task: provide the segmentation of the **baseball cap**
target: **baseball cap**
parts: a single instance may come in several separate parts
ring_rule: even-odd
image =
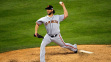
[[[53,6],[49,5],[44,9],[48,10],[46,9],[52,10],[53,8]]]
[[[52,10],[53,8],[53,6],[51,5],[49,5],[44,9],[48,10]],[[53,10],[53,15],[55,12],[55,10]]]

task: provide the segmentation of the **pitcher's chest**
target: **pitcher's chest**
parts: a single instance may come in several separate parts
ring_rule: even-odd
[[[45,26],[46,25],[54,23],[55,25],[55,23],[58,24],[59,24],[59,19],[57,18],[51,18],[53,19],[49,18],[51,19],[46,19],[44,22]]]

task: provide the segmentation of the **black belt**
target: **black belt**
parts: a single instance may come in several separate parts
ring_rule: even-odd
[[[48,35],[51,37],[56,37],[58,35],[56,34],[54,35]]]

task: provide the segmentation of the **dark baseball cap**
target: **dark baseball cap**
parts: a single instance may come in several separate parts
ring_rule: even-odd
[[[52,10],[53,8],[53,6],[51,5],[49,5],[44,9],[48,10]],[[55,12],[55,10],[53,10],[53,15]]]
[[[46,9],[51,10],[53,9],[53,6],[49,5],[44,9],[48,10]]]

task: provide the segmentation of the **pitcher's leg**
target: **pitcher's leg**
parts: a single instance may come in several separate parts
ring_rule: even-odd
[[[53,42],[57,43],[59,45],[64,48],[66,48],[72,51],[77,51],[77,46],[75,45],[73,45],[69,43],[65,43],[62,38],[60,34],[56,37],[56,39],[55,37]]]
[[[77,51],[77,46],[73,45],[69,43],[65,43],[63,40],[61,35],[59,35],[60,41],[61,42],[65,45],[60,47],[71,49],[69,50],[73,51]],[[61,45],[61,44],[60,43],[60,45]]]
[[[45,46],[49,44],[51,42],[50,37],[46,34],[41,44],[40,51],[40,62],[45,62]]]

